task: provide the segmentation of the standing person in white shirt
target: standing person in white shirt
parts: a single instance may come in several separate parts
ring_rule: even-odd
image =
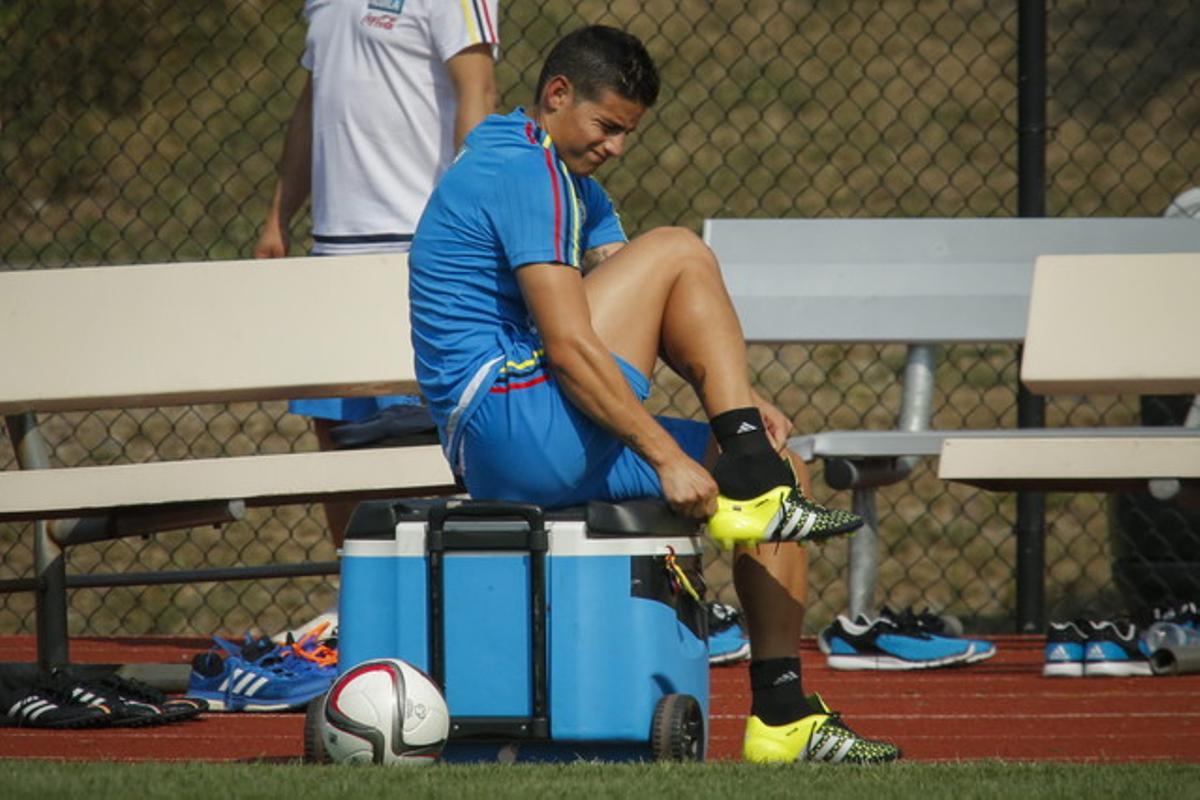
[[[496,105],[496,89],[493,66],[499,54],[498,0],[307,0],[305,8],[308,30],[301,65],[310,72],[288,126],[273,200],[253,255],[257,258],[280,258],[289,254],[291,220],[312,193],[313,255],[408,251],[416,225],[438,178],[450,164],[466,136]],[[288,410],[312,417],[320,448],[332,448],[331,430],[337,423],[359,421],[388,406],[417,403],[417,398],[403,397],[337,398],[292,401]],[[340,547],[353,503],[325,503],[326,520],[335,544]]]

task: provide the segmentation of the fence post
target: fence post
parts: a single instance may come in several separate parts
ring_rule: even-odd
[[[1046,105],[1046,0],[1020,0],[1018,8],[1018,216],[1023,217],[1045,217]],[[1041,632],[1045,627],[1045,499],[1043,493],[1023,491],[1017,494],[1016,539],[1016,627],[1018,632],[1027,633]],[[1041,427],[1045,425],[1045,400],[1027,391],[1017,379],[1018,428]],[[1018,363],[1023,355],[1023,348],[1018,348]]]

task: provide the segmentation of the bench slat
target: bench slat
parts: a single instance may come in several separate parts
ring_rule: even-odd
[[[1147,441],[1165,438],[1194,437],[1200,440],[1200,429],[1183,429],[1163,426],[1158,428],[1132,427],[945,430],[907,431],[885,430],[862,431],[852,430],[834,430],[790,438],[788,444],[790,449],[807,461],[817,458],[894,458],[908,456],[939,456],[943,451],[943,443],[949,438],[962,439],[1055,440],[1097,439],[1104,440],[1136,438]]]
[[[941,479],[969,482],[1025,480],[1062,481],[1095,481],[1162,478],[1200,478],[1200,435],[1095,437],[1067,439],[1061,437],[1024,435],[1020,437],[947,438],[942,445],[938,474]]]
[[[1020,219],[1016,218],[956,219],[707,219],[703,235],[719,260],[747,339],[756,342],[856,342],[895,343],[1018,342],[1025,336],[1033,263],[1042,254],[1200,251],[1200,225],[1189,219],[1135,218]]]
[[[307,453],[295,453],[57,469],[0,472],[0,520],[79,516],[121,508],[141,508],[186,503],[240,499],[248,505],[265,505],[323,500],[341,496],[358,497],[453,493],[457,491],[446,459],[437,445]]]
[[[1200,292],[1200,251],[1195,253],[1073,256],[1047,256],[1037,259],[1021,373],[1022,380],[1034,393],[1200,393],[1200,314],[1196,311]],[[1186,221],[1200,229],[1200,223]]]
[[[71,410],[346,395],[413,393],[416,389],[408,317],[407,256],[380,255],[9,271],[0,271],[0,365],[0,413]]]

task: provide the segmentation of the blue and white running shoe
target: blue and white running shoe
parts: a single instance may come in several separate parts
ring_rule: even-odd
[[[709,663],[715,665],[734,663],[748,659],[752,656],[750,643],[740,623],[740,611],[731,605],[715,601],[707,603],[708,621],[708,637]]]
[[[995,644],[986,640],[961,637],[961,623],[952,618],[956,625],[955,633],[950,632],[945,618],[928,610],[917,613],[910,607],[898,613],[885,606],[880,613],[880,617],[891,620],[905,633],[923,635],[929,638],[965,642],[971,646],[971,652],[961,663],[970,664],[985,660],[994,656],[997,652]]]
[[[288,667],[279,659],[270,657],[251,663],[232,653],[223,658],[216,652],[211,651],[195,656],[186,695],[207,701],[210,711],[274,711],[303,707],[311,700],[327,691],[331,683],[331,677],[308,670],[296,670]]]
[[[934,636],[902,630],[894,621],[881,617],[871,620],[860,614],[854,622],[841,615],[819,635],[819,645],[826,654],[829,667],[842,670],[912,670],[947,666],[966,662],[973,653],[973,646],[965,640]]]
[[[1145,641],[1138,635],[1136,626],[1132,622],[1120,623],[1109,621],[1089,622],[1084,653],[1083,676],[1148,676],[1152,674],[1149,657],[1150,651]]]
[[[1091,626],[1083,620],[1078,622],[1050,622],[1044,649],[1044,662],[1042,674],[1046,677],[1083,677],[1084,655],[1087,637],[1083,629]]]

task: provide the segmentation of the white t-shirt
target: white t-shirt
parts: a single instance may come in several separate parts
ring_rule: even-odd
[[[444,63],[467,47],[490,42],[494,58],[498,56],[498,0],[306,0],[308,31],[302,65],[313,74],[313,169],[312,180],[314,253],[321,254],[407,250],[418,220],[436,182],[453,159],[456,94]]]

